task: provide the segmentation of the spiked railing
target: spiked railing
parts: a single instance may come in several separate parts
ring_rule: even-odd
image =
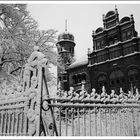
[[[88,92],[84,89],[82,89],[80,93],[78,93],[74,92],[74,88],[72,87],[69,88],[71,89],[67,92],[68,91],[61,91],[59,90],[57,94],[57,98],[54,99],[58,102],[66,102],[64,101],[71,102],[88,103],[101,103],[105,104],[109,103],[112,104],[121,103],[119,104],[126,103],[139,103],[140,97],[140,96],[139,92],[137,88],[135,90],[135,95],[132,91],[128,91],[128,93],[125,93],[121,87],[120,89],[120,93],[119,95],[115,93],[115,90],[111,90],[111,92],[110,94],[106,93],[105,87],[103,85],[102,90],[103,91],[99,94],[95,91],[97,90],[93,88],[91,93],[86,93]]]
[[[47,105],[50,106],[54,108],[54,112],[59,135],[60,136],[136,136],[140,135],[140,106],[139,101],[140,97],[138,89],[135,89],[135,91],[126,93],[120,87],[120,93],[118,96],[113,89],[111,92],[111,94],[107,94],[104,86],[102,90],[101,94],[98,94],[94,88],[91,93],[87,93],[87,92],[83,87],[79,94],[75,92],[73,87],[70,87],[70,89],[68,92],[59,90],[57,94],[57,98],[48,99],[52,103]]]

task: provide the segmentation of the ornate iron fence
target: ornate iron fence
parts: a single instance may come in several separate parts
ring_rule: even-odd
[[[54,99],[48,99],[47,99],[42,102],[47,103],[47,110],[48,110],[48,106],[54,108],[53,109],[55,116],[56,124],[59,137],[60,136],[139,136],[140,134],[140,103],[139,101],[140,97],[138,89],[135,89],[135,91],[129,91],[129,93],[128,94],[124,93],[122,89],[120,89],[120,95],[116,95],[114,89],[109,96],[106,92],[104,86],[101,94],[97,94],[94,88],[92,91],[93,92],[89,94],[84,90],[84,86],[79,94],[75,93],[72,87],[71,87],[69,92],[65,92],[61,91],[58,92],[58,97]],[[50,103],[48,105],[48,100],[49,100]],[[51,129],[52,129],[53,132],[53,126]],[[46,110],[45,106],[44,109]],[[56,135],[55,133],[52,134]]]

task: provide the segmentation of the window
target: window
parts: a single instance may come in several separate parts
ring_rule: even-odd
[[[114,86],[112,85],[114,85],[114,80],[111,80],[110,85]]]
[[[124,44],[123,47],[124,48],[123,51],[124,55],[130,54],[134,52],[135,50],[135,46],[131,43],[126,43],[128,44]]]
[[[124,75],[122,71],[120,70],[117,70],[113,71],[110,75],[110,79],[114,79],[123,77]]]
[[[96,48],[97,50],[100,49],[104,48],[105,44],[105,42],[103,38],[101,41],[101,39],[97,41],[96,42]]]
[[[97,62],[96,63],[102,62],[106,61],[107,57],[106,51],[103,50],[103,51],[98,52],[96,56],[97,59],[96,60]]]
[[[67,80],[67,76],[65,74],[63,77],[63,80]]]
[[[74,75],[72,76],[73,84],[77,84],[83,82],[81,81],[86,81],[87,79],[86,74],[84,73],[76,75]]]
[[[132,34],[131,30],[127,30],[129,31],[124,31],[126,32],[122,33],[122,40],[124,41],[128,40],[132,38]]]
[[[97,49],[100,49],[100,42],[98,40],[97,45]]]
[[[128,71],[129,82],[137,81],[138,80],[137,76],[138,78],[138,70],[136,69],[132,69]]]
[[[110,53],[110,59],[116,58],[120,56],[120,54],[119,50],[115,51],[114,51]]]
[[[82,75],[82,80],[86,81],[86,74],[84,72]]]
[[[132,35],[132,33],[133,32],[129,31],[127,33],[127,39],[131,39]]]
[[[118,37],[116,35],[114,38],[114,43],[117,43],[118,41]]]
[[[135,51],[133,46],[131,46],[124,49],[124,55],[130,54],[134,52]]]
[[[117,47],[119,46],[111,48],[110,48],[109,52],[110,51],[109,53],[110,55],[110,59],[116,58],[120,56],[121,56],[121,50]]]
[[[79,73],[77,77],[78,79],[78,83],[81,83],[82,81],[82,75],[80,74]]]
[[[73,52],[73,48],[70,47],[69,50],[69,52]]]
[[[62,48],[58,48],[58,52],[61,52],[62,50]]]
[[[127,40],[126,32],[122,33],[122,39],[123,41]]]
[[[121,83],[125,83],[125,79],[123,77],[121,80]]]
[[[118,87],[118,90],[121,86],[123,89],[124,84],[125,86],[125,81],[123,72],[120,70],[114,70],[116,71],[112,71],[110,75],[110,85],[113,90],[113,88],[117,89]]]
[[[97,57],[98,64],[100,62],[102,62],[106,60],[106,58],[105,60],[106,56],[107,55],[101,55]]]
[[[118,42],[118,36],[116,35],[112,36],[109,38],[109,45],[110,45],[114,44]]]
[[[114,41],[112,37],[110,38],[109,39],[109,45],[115,44],[114,43]]]
[[[139,83],[139,73],[137,69],[136,68],[130,69],[128,72],[129,86],[130,90],[132,86],[135,87],[135,86],[138,87]]]
[[[120,84],[120,80],[118,79],[116,80],[117,84]]]
[[[101,74],[98,78],[98,86],[100,90],[103,86],[107,86],[107,80],[106,76],[102,74],[102,76]]]
[[[91,64],[94,64],[95,62],[95,58],[91,58]]]
[[[74,76],[76,75],[72,76],[73,82],[73,84],[76,84],[77,80],[76,82],[76,76]]]
[[[116,20],[113,20],[107,24],[107,28],[110,28],[115,26],[116,24]]]
[[[104,40],[102,40],[101,43],[101,48],[104,48],[105,44]]]

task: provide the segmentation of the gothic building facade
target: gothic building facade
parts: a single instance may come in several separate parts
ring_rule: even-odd
[[[129,90],[133,87],[133,88],[136,87],[140,89],[140,39],[135,29],[135,24],[134,19],[132,14],[130,17],[123,17],[120,21],[118,12],[116,8],[114,11],[110,11],[105,15],[103,15],[103,27],[100,27],[95,30],[92,34],[93,44],[93,48],[92,52],[88,51],[88,55],[80,60],[78,60],[70,65],[66,68],[67,82],[68,87],[71,86],[75,87],[77,91],[79,87],[82,83],[84,83],[86,88],[90,91],[92,88],[96,88],[99,92],[101,90],[102,86],[105,86],[107,91],[109,92],[113,89],[117,91],[122,87],[124,91]]]

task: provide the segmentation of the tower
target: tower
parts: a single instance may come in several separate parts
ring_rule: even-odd
[[[72,64],[74,56],[74,48],[76,44],[75,45],[74,39],[74,35],[68,32],[67,29],[67,19],[65,22],[65,32],[64,32],[58,36],[58,40],[56,44],[59,56],[60,56],[62,63],[64,67],[63,71],[62,69],[61,71],[58,67],[58,81],[60,82],[61,86],[62,89],[67,90],[68,90],[68,78],[67,78],[68,76],[66,71],[65,71],[68,67],[71,63]]]

